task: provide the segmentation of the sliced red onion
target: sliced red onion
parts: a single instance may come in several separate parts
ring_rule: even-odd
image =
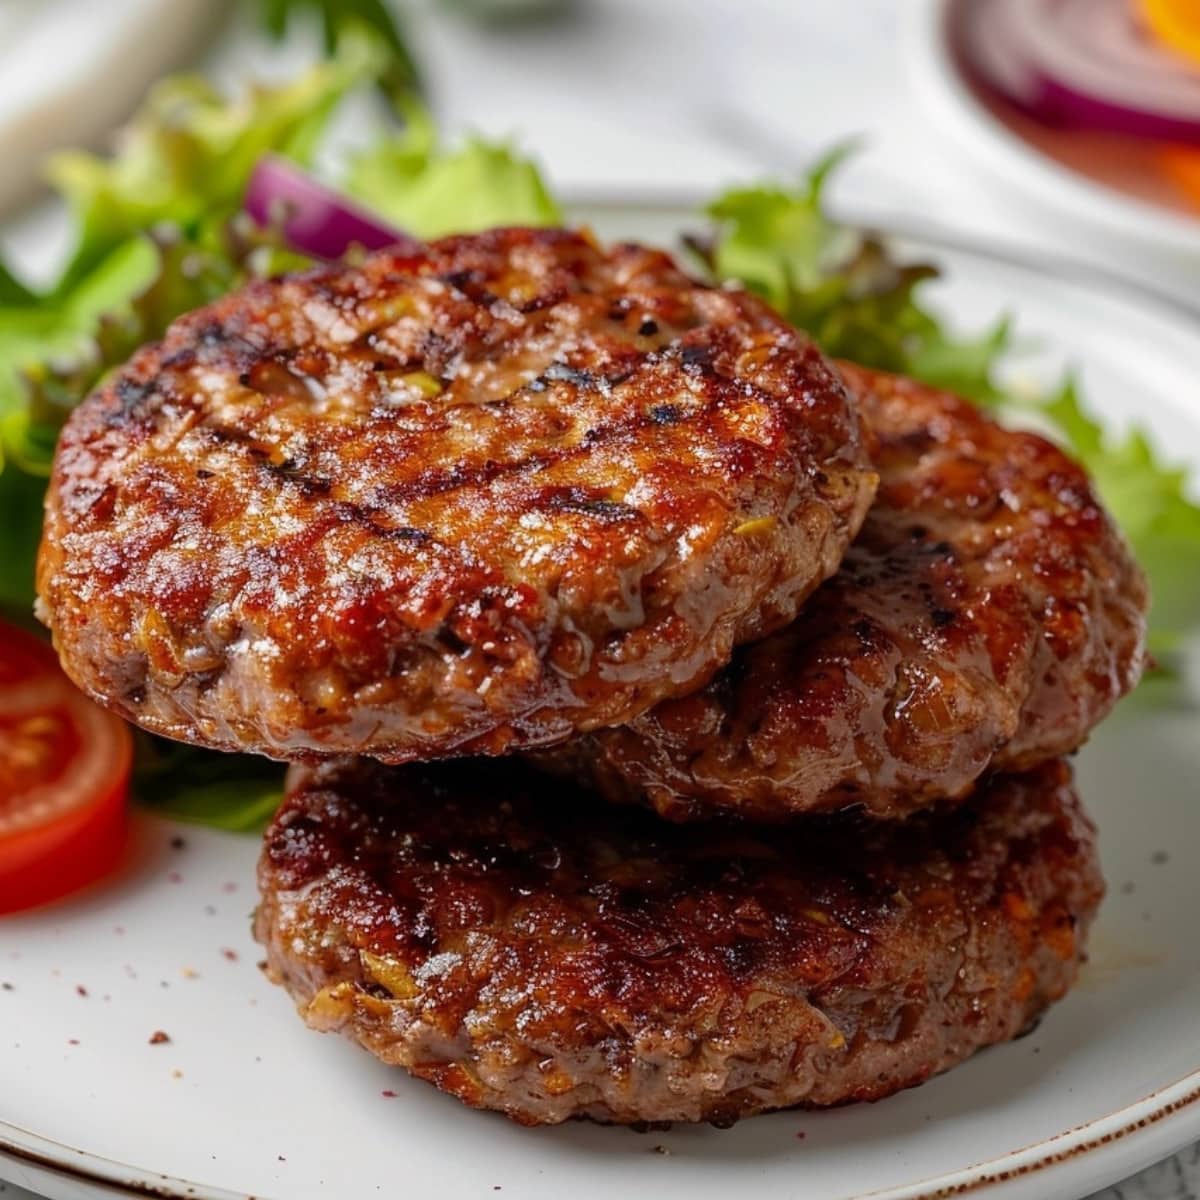
[[[335,191],[325,187],[287,160],[274,156],[265,156],[258,162],[249,181],[243,203],[244,210],[261,226],[280,225],[287,241],[297,251],[323,259],[336,259],[356,245],[368,250],[396,247],[406,251],[418,251],[422,245],[417,239],[384,223]]]
[[[962,0],[958,7],[957,40],[969,64],[990,84],[1031,114],[1051,124],[1129,134],[1159,140],[1200,144],[1200,72],[1185,59],[1156,44],[1129,0]]]

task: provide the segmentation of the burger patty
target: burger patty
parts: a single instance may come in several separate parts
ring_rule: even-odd
[[[697,694],[664,702],[622,728],[603,730],[545,753],[542,765],[586,778],[615,799],[647,798],[663,815],[681,819],[730,808],[762,820],[856,805],[883,819],[899,817],[936,801],[964,796],[986,769],[1020,770],[1075,749],[1141,675],[1145,657],[1146,581],[1080,468],[1042,437],[1004,429],[965,401],[916,383],[846,364],[841,368],[877,441],[875,460],[881,479],[876,501],[837,575],[811,598],[791,627],[738,651],[730,665]]]
[[[763,1110],[877,1099],[923,1081],[986,1045],[1016,1036],[1072,984],[1103,888],[1091,824],[1072,790],[1069,767],[1057,760],[1024,775],[994,777],[960,808],[889,824],[835,816],[777,830],[724,821],[672,826],[637,806],[615,807],[581,794],[564,803],[559,782],[510,762],[393,768],[358,761],[293,770],[289,795],[265,837],[256,927],[272,978],[286,987],[311,1028],[344,1033],[387,1063],[400,1065],[473,1107],[496,1109],[527,1125],[584,1116],[610,1122],[710,1121],[721,1125]]]
[[[586,233],[508,228],[254,284],[176,322],[162,343],[144,348],[70,417],[56,454],[39,569],[40,607],[68,672],[87,693],[156,734],[294,759],[355,751],[394,761],[552,743],[576,731],[629,719],[662,698],[695,689],[728,660],[734,645],[787,623],[805,596],[838,565],[876,483],[846,388],[817,350],[752,295],[693,282],[664,253],[629,244],[605,252]]]

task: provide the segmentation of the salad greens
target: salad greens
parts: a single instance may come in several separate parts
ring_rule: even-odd
[[[281,40],[287,33],[292,15],[298,11],[306,11],[319,17],[327,54],[334,54],[346,32],[357,26],[367,28],[385,49],[387,58],[379,81],[385,92],[394,97],[421,92],[420,72],[406,41],[399,14],[383,0],[261,0],[263,23],[270,34]]]
[[[847,142],[824,156],[794,190],[773,184],[727,191],[708,205],[706,212],[716,223],[716,238],[697,247],[718,278],[739,280],[763,297],[798,326],[809,331],[829,354],[913,377],[955,391],[979,403],[992,404],[1001,398],[992,378],[993,365],[1009,347],[1009,322],[1002,318],[994,328],[975,338],[958,338],[918,299],[919,284],[939,274],[931,264],[898,264],[880,239],[834,224],[821,201],[827,181],[854,146]]]
[[[411,102],[401,106],[407,118],[402,135],[382,139],[352,162],[344,183],[345,190],[400,228],[427,238],[454,232],[475,232],[492,226],[510,224],[549,225],[561,223],[563,216],[534,163],[517,157],[509,146],[471,137],[460,148],[448,150],[438,145],[436,129],[427,112]]]
[[[366,24],[343,21],[347,7],[320,0],[267,0],[267,15],[278,29],[299,6],[318,8],[336,45],[330,57],[288,84],[227,99],[196,77],[169,79],[155,89],[110,158],[70,152],[54,159],[50,175],[69,207],[77,232],[76,245],[54,286],[38,291],[0,264],[0,609],[22,620],[30,613],[41,501],[58,429],[66,415],[103,376],[144,342],[159,337],[173,318],[251,279],[311,262],[283,245],[277,231],[258,229],[240,209],[249,176],[264,153],[284,155],[302,166],[311,164],[338,104],[357,87],[406,78],[403,91],[393,91],[395,126],[329,182],[404,231],[424,237],[506,223],[553,224],[563,216],[535,166],[508,147],[475,139],[447,148],[409,89],[413,81],[396,32],[380,28],[382,6],[371,0],[349,6]],[[847,150],[839,147],[794,187],[770,185],[725,191],[707,207],[711,233],[688,241],[717,279],[738,279],[812,334],[828,352],[953,389],[982,405],[1032,409],[1088,468],[1149,571],[1155,595],[1153,647],[1164,655],[1194,626],[1200,607],[1200,509],[1187,498],[1185,473],[1163,466],[1138,431],[1115,442],[1089,414],[1070,380],[1053,394],[1028,399],[1005,389],[997,367],[1012,345],[1007,319],[974,338],[955,334],[922,299],[921,284],[938,273],[930,264],[898,264],[882,240],[832,222],[823,203],[824,186]],[[134,785],[139,799],[175,816],[228,829],[259,828],[281,794],[282,767],[269,761],[172,745],[140,734]]]

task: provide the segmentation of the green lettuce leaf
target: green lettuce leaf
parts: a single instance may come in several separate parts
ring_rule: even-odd
[[[255,86],[232,100],[217,93],[205,79],[194,76],[171,77],[157,84],[123,135],[117,154],[109,159],[74,150],[57,154],[49,161],[48,176],[69,204],[80,232],[76,249],[58,290],[71,291],[116,245],[165,223],[187,237],[227,218],[239,207],[250,173],[268,151],[308,164],[336,105],[357,85],[376,76],[384,63],[375,42],[355,34],[344,39],[334,57],[315,66],[290,83],[274,87]]]
[[[836,146],[814,165],[794,190],[773,184],[727,190],[708,205],[706,211],[719,227],[712,264],[721,277],[738,279],[784,312],[800,293],[809,296],[808,305],[815,310],[829,285],[842,292],[842,265],[852,259],[856,235],[828,220],[821,202],[824,187],[840,163],[854,150],[853,141]]]
[[[705,209],[716,225],[715,236],[698,247],[716,276],[737,280],[766,299],[797,326],[809,331],[828,353],[948,387],[982,404],[996,404],[1002,397],[991,376],[995,362],[1009,347],[1009,323],[1003,320],[981,337],[964,339],[951,333],[940,319],[920,301],[919,286],[939,273],[928,263],[898,264],[880,238],[835,224],[826,214],[823,199],[825,185],[854,145],[846,143],[829,152],[793,189],[773,184],[724,192]]]
[[[69,371],[94,355],[94,338],[98,328],[116,312],[124,312],[135,294],[150,285],[158,269],[157,255],[149,238],[133,237],[115,246],[72,289],[64,289],[46,298],[31,297],[21,303],[0,306],[0,456],[0,466],[8,459],[11,468],[46,474],[61,416],[52,416],[32,403],[31,377],[47,378],[57,370]],[[79,397],[72,397],[67,406],[72,407]]]
[[[357,27],[369,30],[387,52],[387,61],[379,81],[386,91],[395,98],[422,91],[419,69],[407,43],[398,11],[379,0],[262,0],[262,16],[265,27],[278,40],[286,35],[292,16],[298,12],[315,15],[320,20],[327,54],[333,54],[345,35]]]
[[[536,166],[508,146],[470,137],[460,148],[447,150],[438,145],[435,129],[424,111],[410,104],[405,106],[407,120],[403,134],[382,139],[352,161],[344,185],[346,190],[400,229],[420,237],[434,237],[453,232],[472,232],[500,225],[560,225],[563,213],[551,196]]]
[[[265,826],[283,798],[284,766],[263,758],[210,751],[154,738],[139,732],[137,738],[132,791],[137,802],[165,817],[234,832],[258,832]]]

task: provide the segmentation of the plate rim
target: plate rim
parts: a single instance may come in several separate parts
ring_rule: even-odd
[[[1055,1196],[1060,1200],[1076,1200],[1168,1158],[1200,1138],[1200,1069],[1200,1065],[1183,1076],[1112,1112],[1004,1154],[937,1175],[860,1194],[857,1200],[948,1200],[952,1197],[980,1195],[1001,1200]],[[247,1200],[246,1194],[121,1162],[45,1136],[0,1117],[0,1166],[11,1163],[97,1189],[103,1196],[160,1197],[164,1200]],[[996,239],[970,239],[959,234],[895,222],[882,229],[885,237],[985,259],[1023,272],[1040,273],[1071,289],[1096,288],[1108,302],[1154,310],[1174,327],[1172,331],[1200,344],[1197,312],[1183,302],[1104,268],[1063,258],[1047,258]],[[568,210],[654,211],[675,217],[696,211],[683,197],[581,194],[568,196]],[[1042,1185],[1059,1168],[1055,1191],[1047,1192]],[[285,1200],[281,1195],[258,1196],[254,1200]],[[163,821],[172,828],[187,829],[181,822]],[[932,7],[946,0],[928,0]]]
[[[1194,255],[1200,253],[1200,222],[1102,185],[1093,184],[1044,155],[1034,152],[982,106],[958,72],[947,49],[946,29],[952,6],[959,0],[910,0],[903,15],[901,32],[910,83],[942,127],[962,149],[1011,190],[1053,208],[1059,218],[1079,219],[1082,210],[1090,223],[1146,247]]]
[[[1199,1068],[1115,1112],[1031,1144],[1023,1149],[922,1180],[861,1194],[858,1200],[943,1200],[983,1192],[992,1197],[1017,1197],[1040,1172],[1083,1161],[1088,1154],[1096,1164],[1096,1152],[1122,1155],[1122,1171],[1109,1182],[1118,1182],[1190,1145],[1200,1131],[1200,1072]],[[116,1196],[159,1197],[163,1200],[246,1200],[245,1194],[126,1164],[38,1134],[0,1118],[0,1159],[100,1188]],[[1122,1154],[1130,1138],[1150,1128],[1161,1135],[1125,1162]],[[1076,1180],[1084,1189],[1068,1193],[1079,1198],[1104,1185],[1109,1173],[1101,1169]]]
[[[979,235],[939,220],[924,220],[911,214],[834,201],[831,205],[833,218],[846,226],[867,230],[898,243],[916,243],[984,259],[1000,265],[1043,275],[1069,286],[1099,286],[1111,300],[1155,306],[1165,311],[1171,319],[1184,321],[1193,336],[1200,317],[1200,299],[1190,303],[1183,295],[1156,286],[1150,279],[1128,273],[1092,258],[1055,251],[999,234]],[[627,188],[608,190],[591,187],[584,189],[561,189],[563,204],[569,217],[576,211],[617,214],[633,210],[678,219],[681,229],[690,221],[703,222],[705,204],[712,194],[693,189],[633,191]]]
[[[11,1162],[34,1171],[103,1190],[104,1195],[123,1197],[154,1197],[158,1200],[249,1200],[245,1195],[128,1165],[35,1133],[5,1120],[0,1120],[0,1163]]]

